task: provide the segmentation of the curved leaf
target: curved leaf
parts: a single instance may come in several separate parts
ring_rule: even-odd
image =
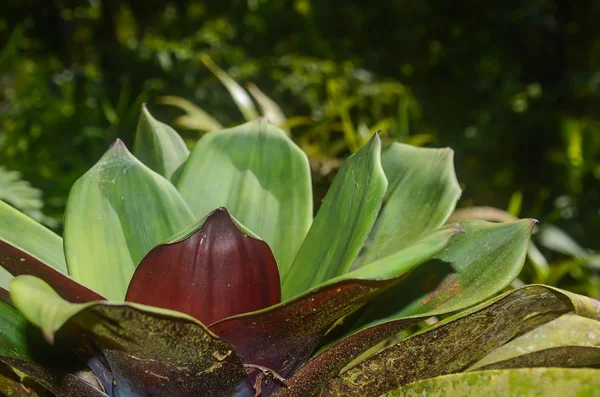
[[[48,341],[52,342],[57,331],[67,324],[74,324],[87,332],[102,350],[113,372],[115,393],[125,395],[145,395],[151,389],[155,395],[195,396],[200,395],[223,396],[250,396],[254,394],[243,367],[231,346],[217,338],[196,320],[182,313],[130,303],[95,302],[84,304],[72,304],[63,300],[42,280],[29,276],[18,276],[10,284],[11,296],[17,308],[34,324],[40,327]]]
[[[269,122],[283,129],[286,123],[286,118],[284,114],[279,105],[270,98],[259,89],[256,85],[252,83],[248,83],[247,86],[248,91],[259,105],[263,116],[266,117]],[[285,131],[289,136],[289,129]]]
[[[171,179],[176,170],[184,163],[189,155],[189,151],[186,146],[183,140],[176,131],[169,126],[155,119],[150,113],[144,104],[141,112],[136,131],[134,147],[134,153],[135,157],[151,169],[168,179]]]
[[[332,280],[326,284],[313,289],[292,300],[264,310],[223,320],[212,325],[210,329],[222,338],[232,344],[244,362],[265,366],[287,377],[306,361],[318,342],[337,320],[355,310],[377,294],[393,285],[407,272],[440,250],[446,245],[453,234],[459,231],[455,228],[448,228],[439,231],[397,254],[381,260],[369,265],[371,279],[357,279],[358,276],[366,276],[362,272],[366,267]],[[277,386],[272,382],[265,390]]]
[[[453,163],[453,151],[449,149],[438,149],[420,148],[398,143],[394,143],[383,152],[381,158],[382,166],[389,183],[389,187],[379,216],[359,258],[353,267],[358,267],[401,250],[442,226],[454,209],[461,192],[455,173]]]
[[[0,200],[0,265],[4,266],[6,260],[19,260],[20,258],[14,258],[12,254],[15,248],[22,252],[26,253],[40,261],[52,267],[62,273],[67,274],[67,268],[63,251],[62,240],[59,236],[35,221],[4,202]],[[0,287],[6,288],[12,276],[5,273],[0,279],[1,280]]]
[[[183,239],[156,247],[145,257],[137,268],[129,286],[126,297],[127,301],[174,310],[189,314],[206,325],[230,316],[262,309],[279,303],[281,297],[279,275],[276,262],[270,249],[265,242],[246,235],[239,229],[225,209],[221,208],[216,210],[194,228],[194,232]]]
[[[518,335],[529,331],[570,311],[574,311],[580,315],[596,319],[600,319],[600,303],[592,299],[545,286],[531,285],[509,292],[480,305],[450,317],[363,361],[331,381],[321,390],[319,396],[376,396],[417,380],[462,371]],[[291,396],[296,394],[281,393],[280,396]]]
[[[541,326],[513,340],[492,352],[469,368],[470,371],[480,370],[546,366],[547,367],[575,367],[600,365],[600,322],[573,314],[566,314]]]
[[[337,276],[346,273],[358,254],[375,221],[387,187],[387,181],[381,166],[380,158],[381,142],[376,134],[371,140],[356,153],[347,159],[337,174],[297,255],[288,273],[282,276],[282,289],[283,299],[288,299]]]
[[[184,168],[177,184],[179,190],[198,220],[204,217],[217,207],[226,207],[234,217],[268,243],[277,259],[281,276],[286,273],[307,232],[312,219],[312,194],[310,182],[310,169],[306,155],[280,130],[263,120],[257,120],[231,129],[207,134],[198,142]]]
[[[437,397],[475,397],[486,396],[493,397],[497,396],[528,397],[534,395],[540,397],[568,396],[581,397],[596,396],[600,386],[600,370],[592,369],[534,368],[536,369],[519,369],[487,371],[455,374],[424,380],[409,385],[384,395],[388,397],[416,397],[420,396]]]
[[[152,248],[193,222],[193,216],[184,201],[169,181],[149,169],[131,155],[122,142],[118,139],[98,162],[74,184],[69,195],[65,217],[64,245],[70,274],[75,279],[112,300],[122,300],[135,267]]]
[[[223,127],[220,123],[201,108],[184,98],[173,96],[164,96],[157,99],[158,104],[174,106],[186,112],[187,113],[175,119],[174,124],[181,127],[194,130],[207,131],[214,131],[222,129]]]

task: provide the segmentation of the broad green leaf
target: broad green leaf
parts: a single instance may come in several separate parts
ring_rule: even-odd
[[[376,134],[371,140],[356,153],[347,159],[337,174],[297,255],[289,272],[282,275],[282,294],[284,301],[328,280],[346,273],[356,258],[375,222],[387,187],[387,181],[382,168],[380,158],[381,142]]]
[[[358,267],[403,249],[443,225],[454,209],[461,192],[455,173],[453,163],[453,151],[449,149],[438,149],[418,148],[398,143],[394,143],[382,153],[381,161],[389,185],[380,214],[359,258],[353,267]]]
[[[269,122],[283,129],[285,125],[287,120],[281,109],[279,105],[261,91],[256,85],[252,83],[248,83],[247,86],[248,90],[252,96],[259,105],[263,116],[266,117]],[[289,136],[289,129],[285,131]]]
[[[24,360],[31,360],[31,354],[27,337],[27,332],[28,322],[19,311],[4,301],[0,300],[0,356],[6,356]]]
[[[66,397],[106,397],[107,394],[78,376],[46,368],[36,363],[17,359],[10,357],[0,356],[0,361],[17,371],[22,377],[21,382],[30,384],[29,378],[57,396]],[[2,385],[0,382],[0,391],[5,392]]]
[[[0,265],[2,265],[7,258],[8,254],[6,251],[9,246],[26,253],[44,263],[67,275],[67,269],[62,244],[62,239],[57,235],[32,219],[23,214],[4,202],[0,200]],[[3,269],[0,269],[0,287],[6,288],[12,276]]]
[[[470,371],[479,370],[545,366],[550,367],[576,367],[600,365],[600,322],[595,320],[568,313],[517,338],[492,352],[469,368]]]
[[[447,247],[435,256],[436,259],[422,265],[397,285],[384,293],[359,311],[347,323],[362,327],[366,324],[373,324],[385,319],[389,320],[412,315],[429,313],[431,315],[452,312],[478,303],[501,291],[515,279],[522,269],[534,221],[527,219],[515,222],[500,224],[481,221],[464,221],[460,225],[466,232],[455,236]]]
[[[225,340],[232,343],[243,361],[261,365],[273,369],[285,377],[290,375],[307,360],[317,344],[336,321],[359,307],[374,296],[395,284],[409,271],[443,248],[454,234],[461,231],[454,226],[436,232],[402,251],[321,285],[287,302],[256,312],[229,318],[211,325],[210,329]],[[267,389],[278,385],[272,384]]]
[[[176,131],[167,125],[155,119],[150,113],[144,104],[137,126],[134,148],[134,153],[135,157],[151,169],[170,180],[177,170],[186,160],[189,155],[189,151],[186,146],[183,140]]]
[[[144,165],[131,154],[121,141],[117,140],[98,162],[74,184],[69,195],[65,217],[64,243],[69,272],[73,278],[112,300],[122,300],[135,267],[152,248],[194,221],[193,216],[174,186],[167,180]]]
[[[419,381],[383,395],[387,397],[483,397],[529,397],[533,396],[542,397],[568,396],[573,397],[592,397],[597,396],[600,389],[600,370],[587,368],[581,369],[547,368],[528,368],[524,369],[497,370],[455,374]]]
[[[306,155],[279,129],[261,119],[234,128],[206,134],[196,145],[184,167],[177,186],[197,219],[201,219],[214,209],[220,207],[226,207],[236,219],[267,242],[273,251],[282,276],[286,273],[307,232],[312,219],[312,195],[309,164]]]
[[[518,336],[571,311],[583,316],[600,320],[600,303],[589,298],[545,286],[531,285],[509,292],[477,306],[452,316],[363,361],[329,382],[321,391],[320,396],[377,396],[404,385],[422,379],[463,371],[496,349]],[[281,396],[291,396],[295,394],[281,394]]]
[[[98,302],[83,304],[72,304],[63,300],[42,280],[29,276],[19,276],[12,281],[10,287],[11,297],[17,308],[35,325],[41,328],[47,340],[52,341],[59,330],[69,324],[75,325],[86,332],[102,350],[113,372],[115,393],[123,395],[144,395],[151,389],[156,395],[191,396],[200,395],[223,396],[252,396],[254,392],[248,381],[245,371],[232,346],[218,339],[200,323],[188,315],[168,310],[130,303]],[[172,381],[183,378],[186,382]]]
[[[246,121],[251,121],[257,119],[259,116],[252,100],[246,91],[224,71],[207,55],[202,55],[200,59],[209,70],[218,78],[228,91],[240,111],[244,117]]]
[[[183,98],[172,96],[167,96],[156,99],[159,104],[169,105],[176,107],[186,112],[187,113],[175,119],[174,124],[181,127],[194,130],[207,131],[214,131],[222,129],[223,127],[220,123],[205,111],[189,101]]]

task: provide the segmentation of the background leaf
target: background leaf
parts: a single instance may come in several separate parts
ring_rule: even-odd
[[[314,221],[288,273],[282,275],[282,292],[284,300],[295,296],[332,278],[346,273],[358,254],[375,221],[387,187],[387,181],[381,166],[380,158],[381,142],[376,134],[372,139],[355,154],[347,159],[337,174],[325,197]]]
[[[186,114],[180,116],[174,120],[174,124],[181,127],[194,130],[207,131],[214,131],[222,129],[223,127],[220,123],[201,108],[184,98],[172,96],[164,96],[158,98],[157,101],[160,104],[174,106],[186,112]]]
[[[277,260],[281,276],[286,273],[299,248],[312,220],[312,192],[310,178],[310,170],[306,156],[282,131],[262,120],[257,120],[234,128],[207,134],[197,144],[184,167],[177,187],[198,220],[216,208],[225,206],[235,218],[269,244]]]
[[[75,279],[112,300],[122,300],[135,267],[152,248],[193,222],[193,216],[184,201],[171,183],[145,166],[130,154],[122,142],[117,140],[98,162],[74,184],[70,192],[65,219],[64,245],[70,274]]]

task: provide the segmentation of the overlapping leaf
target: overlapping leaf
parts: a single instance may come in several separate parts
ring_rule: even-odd
[[[93,167],[76,182],[70,192],[65,217],[65,250],[69,271],[73,278],[112,300],[122,300],[135,267],[152,248],[193,222],[193,216],[183,199],[169,181],[140,163],[126,148],[122,142],[118,140]]]
[[[67,324],[76,325],[87,332],[102,350],[113,372],[115,393],[125,395],[145,395],[150,389],[157,395],[195,396],[200,395],[223,396],[250,396],[254,394],[243,367],[232,346],[217,338],[196,320],[182,313],[130,303],[93,302],[86,304],[72,304],[63,300],[42,280],[29,276],[18,276],[10,283],[11,296],[16,306],[28,320],[41,328],[47,340],[52,341],[58,331]]]
[[[276,262],[267,244],[263,241],[247,235],[236,225],[225,209],[217,209],[205,219],[193,227],[191,233],[168,243],[154,248],[142,261],[136,270],[128,289],[125,300],[178,311],[191,315],[206,325],[233,315],[259,310],[279,303],[281,298],[279,275]]]
[[[185,165],[177,186],[198,220],[219,206],[227,208],[235,218],[269,244],[278,262],[281,275],[285,274],[301,244],[312,220],[312,196],[309,165],[305,154],[280,130],[270,125],[264,120],[257,120],[234,128],[205,135],[197,144]]]
[[[380,158],[381,142],[376,134],[369,142],[347,160],[337,174],[299,251],[288,273],[283,275],[282,290],[283,298],[288,299],[339,275],[346,273],[357,256],[374,224],[387,187],[387,181],[381,166]]]
[[[455,374],[419,381],[383,395],[387,397],[465,397],[496,396],[529,397],[533,395],[540,397],[571,396],[584,397],[597,395],[600,388],[600,370],[592,369],[536,368],[528,369],[498,370]]]
[[[529,331],[568,312],[573,311],[580,315],[594,319],[600,319],[600,303],[591,299],[544,286],[531,285],[515,290],[470,309],[448,318],[369,358],[329,382],[320,392],[319,396],[377,396],[417,380],[462,371],[516,336]],[[286,394],[281,392],[280,396],[291,396],[289,387]]]
[[[189,154],[189,152],[183,140],[175,130],[169,126],[155,119],[150,113],[144,104],[143,105],[135,136],[134,151],[134,156],[151,169],[168,179],[172,179],[173,175],[186,160]]]
[[[376,223],[361,255],[353,267],[360,266],[403,249],[443,225],[454,209],[461,192],[453,167],[453,151],[449,149],[436,149],[418,148],[408,145],[394,143],[383,152],[381,158],[382,166],[389,183],[383,206]]]

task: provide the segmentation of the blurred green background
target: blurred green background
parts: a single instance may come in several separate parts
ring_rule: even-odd
[[[251,106],[243,114],[221,80],[231,78],[253,94],[258,107],[285,114],[282,124],[309,155],[317,184],[314,200],[318,203],[341,160],[355,150],[374,131],[381,129],[384,139],[402,141],[421,146],[452,146],[457,170],[464,192],[459,207],[491,206],[562,228],[541,241],[543,257],[551,262],[552,273],[533,281],[546,281],[593,295],[600,295],[599,262],[587,257],[600,247],[600,2],[593,0],[476,1],[408,0],[384,1],[247,0],[229,1],[3,0],[0,11],[0,197],[59,231],[68,189],[100,156],[117,136],[131,146],[141,104],[145,102],[157,118],[175,126],[190,144],[215,125],[231,126],[255,115]],[[249,100],[238,92],[238,100]]]

